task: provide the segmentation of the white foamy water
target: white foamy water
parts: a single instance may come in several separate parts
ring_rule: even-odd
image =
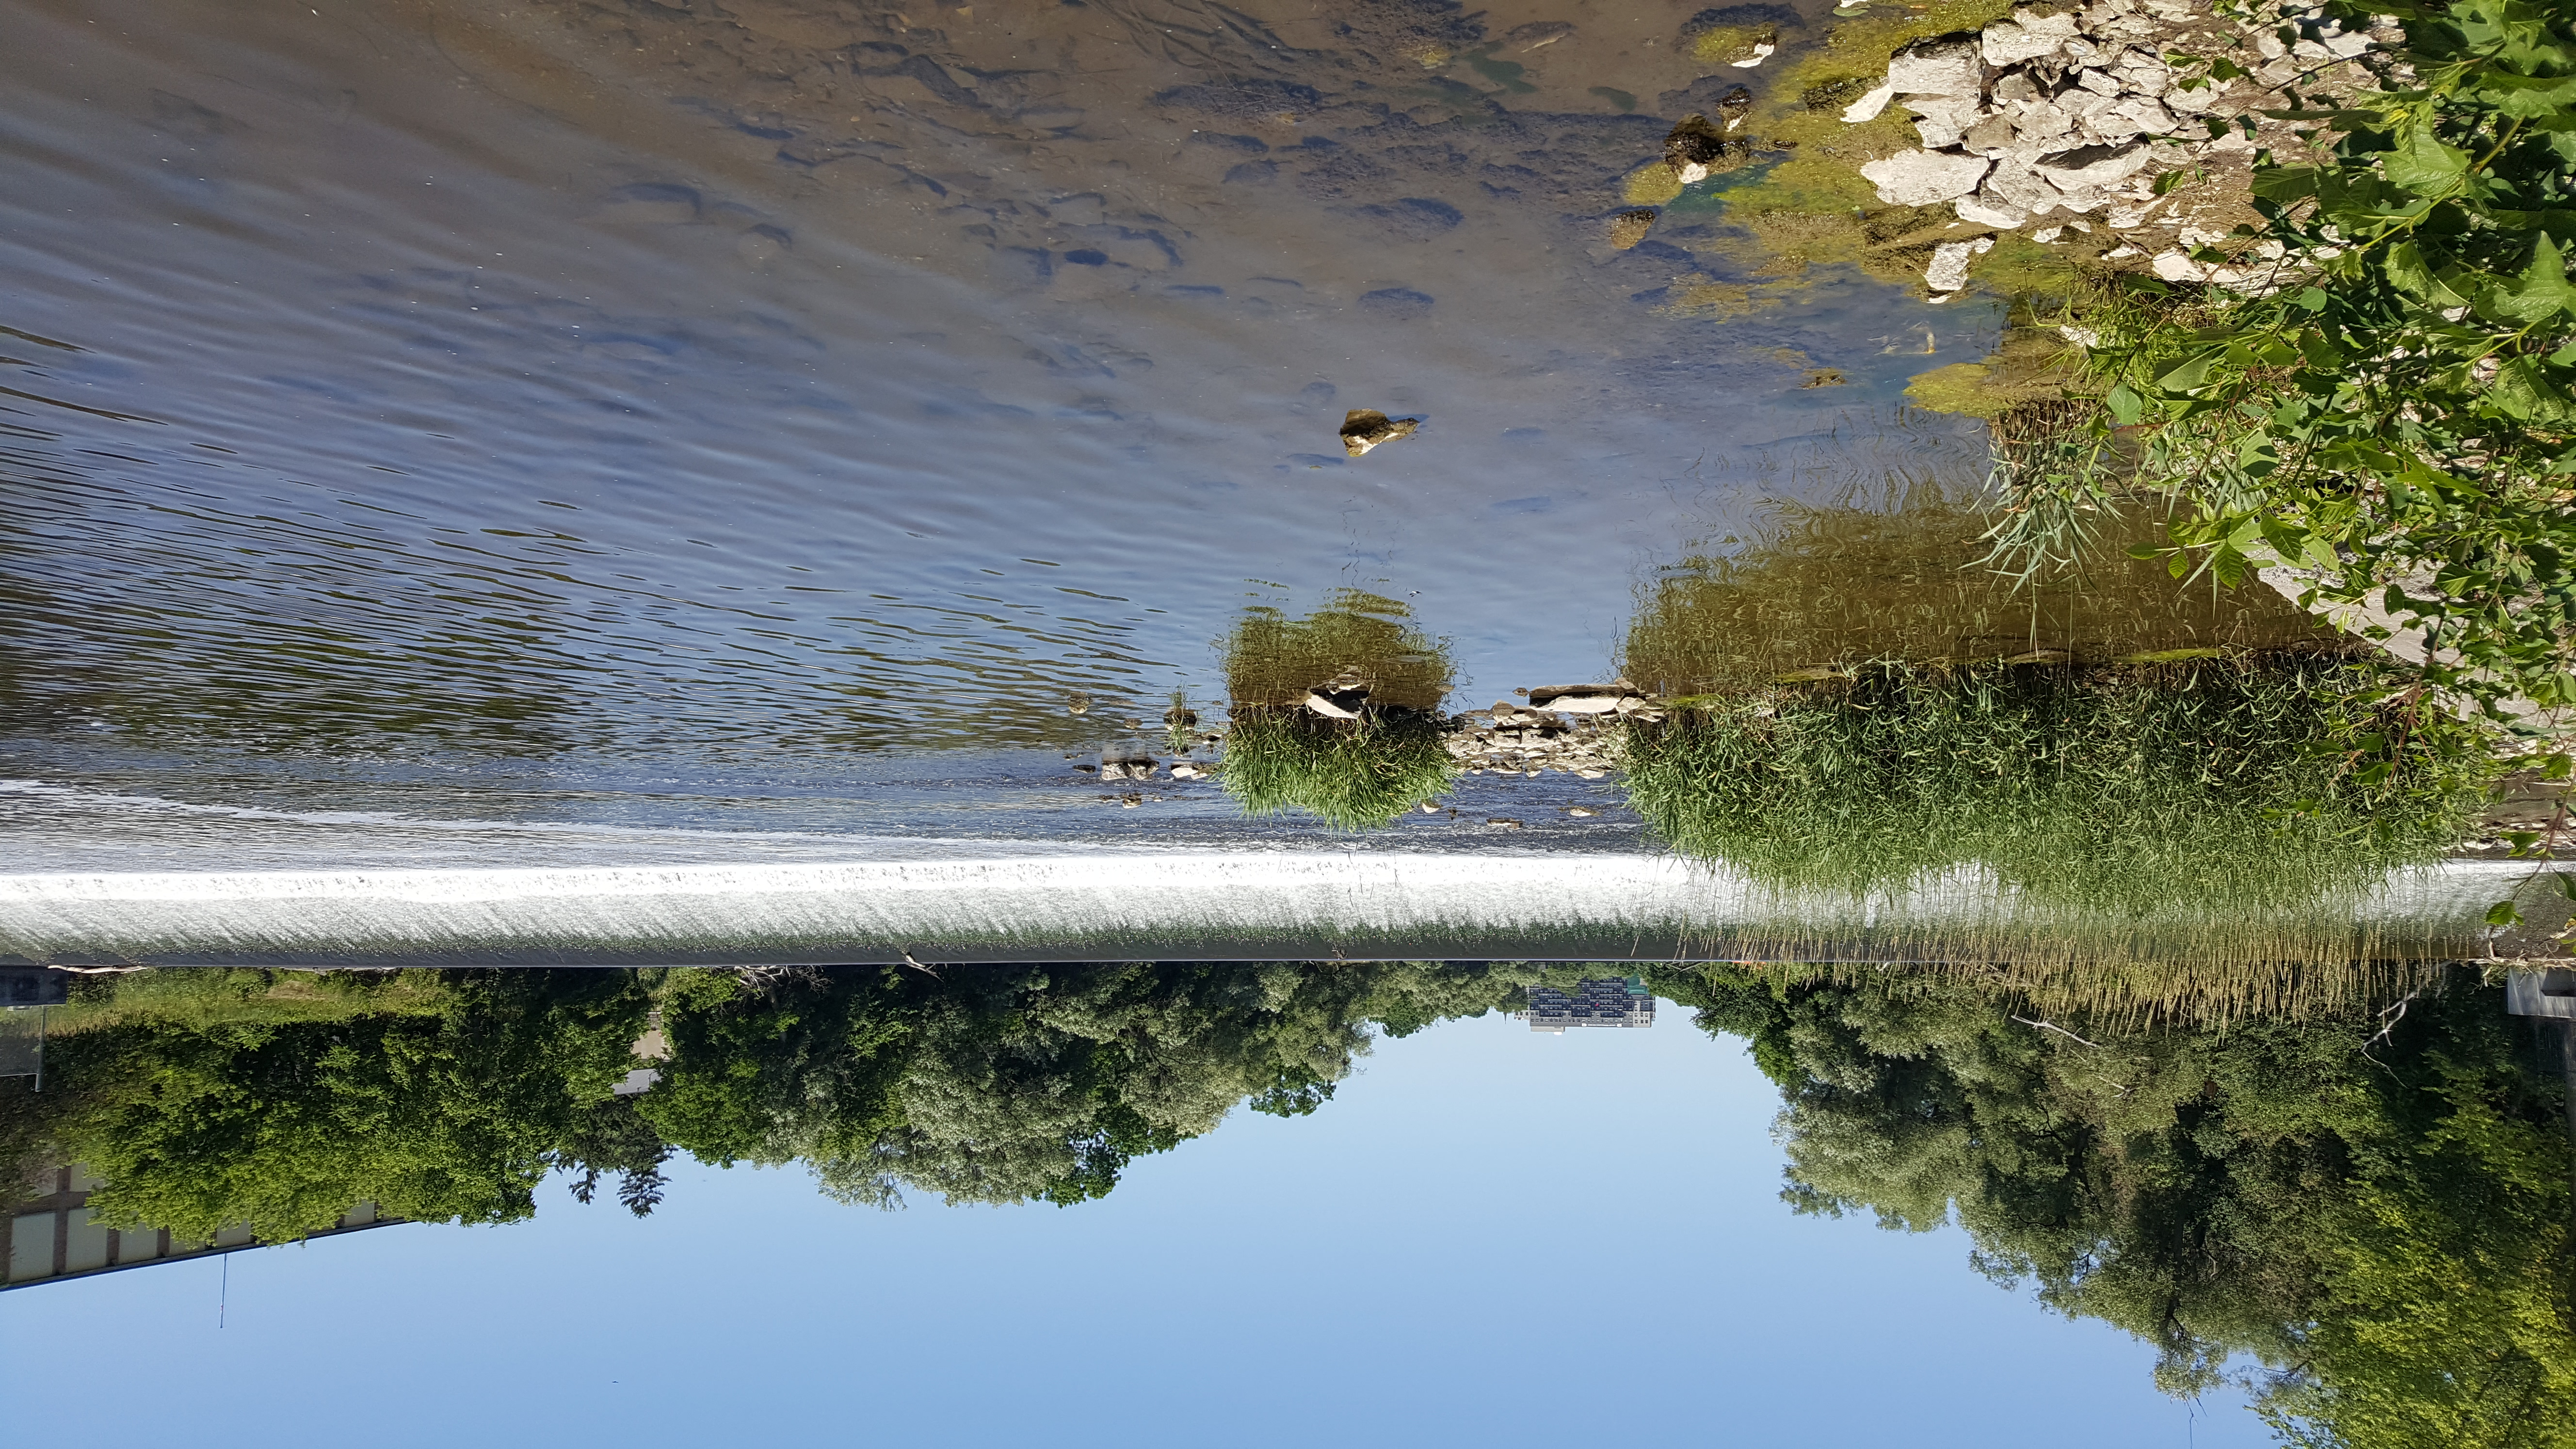
[[[917,959],[1402,956],[1592,958],[1669,955],[1779,922],[1783,903],[1733,872],[1650,855],[1487,852],[1161,850],[976,859],[546,868],[17,874],[0,876],[0,952],[31,960],[222,964],[846,962]],[[2467,861],[2391,878],[2355,918],[2386,923],[2456,920],[2511,892],[2530,872],[2511,863]],[[1839,924],[1872,932],[1972,915],[1993,898],[1986,883],[1962,877],[1850,915]]]

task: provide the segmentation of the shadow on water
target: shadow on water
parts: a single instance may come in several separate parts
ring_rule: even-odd
[[[45,1091],[0,1079],[0,1143],[20,1183],[80,1165],[105,1262],[128,1244],[273,1241],[374,1220],[505,1222],[529,1217],[551,1172],[584,1203],[605,1192],[641,1217],[666,1197],[670,1162],[805,1164],[832,1198],[882,1208],[918,1193],[953,1203],[1084,1202],[1114,1191],[1129,1163],[1209,1134],[1238,1106],[1291,1119],[1322,1111],[1367,1052],[1437,1022],[1536,1008],[1534,1029],[1563,1029],[1568,1004],[1615,999],[1611,1025],[1647,1026],[1636,992],[1680,1003],[1711,1036],[1741,1039],[1782,1092],[1787,1206],[1806,1213],[1868,1213],[1895,1230],[1966,1229],[1976,1268],[2061,1313],[2103,1320],[2157,1347],[2159,1385],[2180,1396],[2239,1381],[2263,1410],[2369,1444],[2374,1417],[2452,1424],[2456,1442],[2517,1442],[2512,1429],[2576,1412],[2576,1318],[2569,1305],[2570,1159],[2558,1023],[2507,1014],[2501,987],[2464,967],[2302,1017],[2154,1025],[2080,1005],[2048,1006],[2012,985],[1885,970],[1859,981],[1732,965],[1596,969],[1497,962],[1281,962],[745,970],[290,973],[173,970],[81,979],[58,1008]]]

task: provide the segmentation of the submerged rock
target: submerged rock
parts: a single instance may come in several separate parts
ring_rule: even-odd
[[[1419,419],[1394,419],[1375,409],[1357,409],[1349,411],[1339,431],[1346,453],[1353,458],[1361,457],[1380,445],[1410,437],[1420,426]]]
[[[1682,186],[1695,183],[1742,160],[1752,149],[1746,142],[1729,139],[1725,130],[1700,113],[1691,113],[1678,122],[1667,136],[1664,147],[1665,160]]]
[[[1572,23],[1561,21],[1542,21],[1520,25],[1505,34],[1502,43],[1507,47],[1523,52],[1531,51],[1554,43],[1573,33],[1576,28]]]
[[[1622,212],[1612,219],[1609,231],[1609,243],[1614,249],[1624,251],[1632,248],[1645,239],[1658,217],[1658,212],[1652,208],[1638,208]]]

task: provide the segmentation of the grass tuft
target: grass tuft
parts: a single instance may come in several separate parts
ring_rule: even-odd
[[[1360,720],[1339,722],[1294,709],[1237,710],[1227,737],[1222,783],[1249,816],[1268,816],[1299,808],[1340,829],[1355,830],[1380,827],[1416,805],[1446,793],[1459,772],[1434,716],[1411,711],[1371,712]]]

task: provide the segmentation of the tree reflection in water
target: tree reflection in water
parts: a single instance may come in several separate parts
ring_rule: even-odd
[[[893,1207],[908,1189],[954,1202],[1075,1204],[1110,1193],[1127,1163],[1212,1131],[1236,1105],[1289,1117],[1315,1112],[1377,1039],[1524,1005],[1530,986],[1631,973],[1627,966],[1411,962],[1046,964],[737,971],[151,972],[84,979],[58,1015],[44,1094],[0,1081],[0,1143],[23,1167],[78,1160],[107,1180],[92,1200],[105,1218],[201,1237],[243,1221],[274,1239],[320,1228],[357,1200],[414,1220],[506,1221],[530,1215],[538,1182],[561,1170],[585,1202],[606,1176],[636,1214],[651,1212],[673,1152],[717,1164],[806,1162],[840,1200]],[[2114,989],[2095,1006],[1932,974],[1722,965],[1647,968],[1642,988],[1693,1008],[1704,1031],[1748,1039],[1755,1062],[1783,1090],[1788,1204],[1800,1213],[1870,1212],[1891,1229],[1965,1228],[1978,1269],[2066,1314],[2103,1319],[2158,1346],[2161,1386],[2188,1395],[2239,1378],[2277,1429],[2302,1443],[2563,1445],[2576,1422],[2576,1313],[2571,1313],[2570,1168],[2557,1024],[2506,1015],[2501,988],[2460,967],[2407,994],[2264,1018],[2146,1020]],[[648,1091],[615,1095],[638,1038],[657,1020],[669,1048]]]

